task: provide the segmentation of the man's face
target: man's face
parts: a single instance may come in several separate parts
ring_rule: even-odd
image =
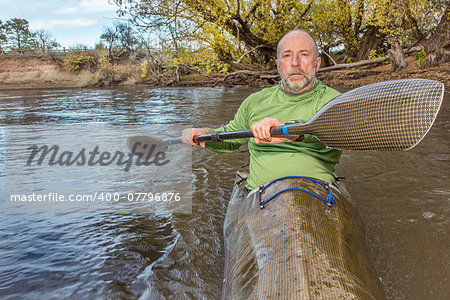
[[[283,38],[279,45],[279,56],[276,62],[277,63],[277,67],[285,88],[288,92],[299,93],[310,88],[312,86],[316,73],[320,66],[320,58],[317,57],[314,42],[310,36],[303,32],[294,31]]]

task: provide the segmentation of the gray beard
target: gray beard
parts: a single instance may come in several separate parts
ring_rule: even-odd
[[[305,74],[302,72],[303,76],[304,74],[304,79],[300,81],[300,82],[296,84],[291,84],[293,83],[289,82],[288,76],[286,76],[281,72],[279,68],[278,69],[281,78],[284,86],[287,90],[288,89],[293,92],[299,92],[301,91],[310,84],[314,81],[315,76],[316,72],[315,71],[316,66],[315,64],[313,71],[309,74]]]
[[[291,91],[296,92],[300,92],[310,84],[313,82],[314,78],[314,76],[310,77],[305,77],[302,81],[295,85],[290,83],[287,78],[283,78],[283,76],[282,75],[282,80],[285,87]]]

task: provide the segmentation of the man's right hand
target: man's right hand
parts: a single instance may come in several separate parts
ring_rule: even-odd
[[[210,133],[210,130],[206,128],[189,128],[182,131],[182,141],[183,143],[188,145],[195,146],[199,145],[203,148],[205,148],[205,142],[204,142],[197,143],[193,141],[194,136],[197,136]]]
[[[280,126],[285,125],[277,119],[273,118],[265,118],[252,126],[251,130],[255,138],[255,144],[275,144],[283,142],[294,142],[302,139],[302,137],[300,136],[271,137],[271,128],[276,126]]]

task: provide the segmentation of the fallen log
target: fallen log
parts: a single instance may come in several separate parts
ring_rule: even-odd
[[[235,72],[234,72],[226,75],[225,78],[242,75],[245,75],[258,77],[262,79],[274,79],[279,77],[279,75],[276,70],[270,71],[262,71],[244,70],[240,70]]]
[[[383,56],[385,57],[381,57],[373,59],[364,60],[353,63],[341,64],[337,64],[332,66],[321,68],[320,67],[319,72],[321,72],[340,69],[357,67],[367,65],[374,64],[378,64],[383,62],[389,59],[389,56]],[[407,55],[412,53],[421,49],[421,47],[417,46],[412,47],[407,49],[402,49],[406,56]]]
[[[278,80],[280,77],[276,70],[270,71],[260,71],[244,70],[240,70],[235,72],[229,73],[224,76],[216,81],[213,86],[215,86],[221,83],[223,83],[230,80],[236,79],[239,77],[250,77],[269,80]]]
[[[334,65],[329,67],[326,67],[319,69],[319,72],[321,72],[339,69],[350,68],[362,66],[372,64],[376,64],[381,63],[389,59],[388,55],[384,57],[382,57],[373,59],[365,60],[353,63],[341,64]]]

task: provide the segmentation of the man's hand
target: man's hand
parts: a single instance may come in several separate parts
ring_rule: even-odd
[[[196,136],[197,136],[210,133],[209,129],[205,128],[189,128],[182,131],[182,141],[183,143],[188,145],[195,146],[199,145],[203,148],[205,148],[205,142],[196,143],[193,139],[195,135]]]
[[[255,137],[255,144],[275,144],[283,142],[293,142],[300,138],[297,136],[275,137],[271,137],[270,128],[277,126],[281,126],[285,125],[277,119],[273,118],[265,118],[258,122],[250,128],[252,132]]]

